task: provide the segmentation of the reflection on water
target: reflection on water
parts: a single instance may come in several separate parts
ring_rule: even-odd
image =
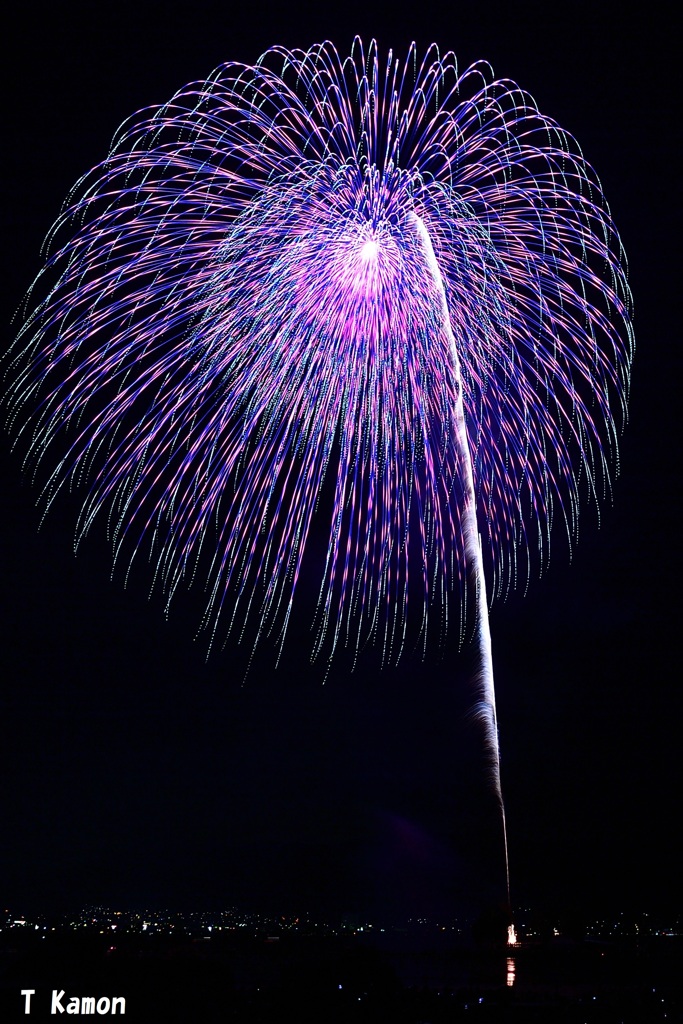
[[[506,965],[507,963],[506,985],[509,987],[513,987],[515,980],[515,973],[516,969],[514,957],[507,957]]]

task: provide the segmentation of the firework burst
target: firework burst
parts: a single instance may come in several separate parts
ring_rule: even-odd
[[[10,429],[28,448],[28,463],[42,481],[46,508],[64,488],[84,489],[77,544],[99,519],[106,523],[117,563],[148,559],[166,599],[199,576],[208,593],[203,624],[211,644],[254,623],[258,640],[269,633],[281,650],[315,516],[329,516],[329,541],[322,567],[312,655],[329,659],[339,645],[379,642],[387,661],[399,657],[414,615],[423,644],[429,628],[442,636],[452,618],[463,633],[470,572],[478,579],[476,604],[486,604],[481,562],[488,567],[491,597],[504,595],[544,566],[555,521],[572,543],[580,500],[599,500],[609,488],[624,411],[633,343],[622,248],[594,173],[573,141],[512,82],[495,80],[487,63],[477,63],[460,75],[453,55],[430,48],[421,62],[414,46],[404,63],[356,41],[346,60],[327,42],[305,52],[271,48],[253,68],[231,63],[121,126],[106,160],[77,183],[48,239],[48,261],[29,292],[28,315],[8,359]],[[320,501],[325,481],[332,502]]]

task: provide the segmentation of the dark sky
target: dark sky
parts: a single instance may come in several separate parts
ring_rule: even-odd
[[[372,2],[338,5],[153,4],[120,2],[109,13],[68,2],[40,14],[23,5],[10,32],[3,129],[5,185],[3,298],[6,324],[40,264],[39,246],[72,182],[104,156],[115,128],[133,110],[168,99],[177,88],[228,60],[254,61],[270,45],[308,46],[324,37],[347,50],[355,32],[403,52],[411,40],[454,50],[463,66],[480,57],[530,91],[542,109],[575,135],[601,180],[629,257],[637,340],[630,419],[622,444],[622,472],[598,530],[594,513],[587,510],[573,562],[559,542],[549,572],[522,596],[495,607],[491,618],[509,827],[513,902],[545,907],[679,907],[680,815],[680,318],[679,113],[674,107],[673,28],[656,2],[627,17],[620,5],[488,4],[415,4],[408,15]],[[71,543],[78,501],[63,501],[39,531],[35,496],[3,437],[2,691],[0,901],[19,910],[94,901],[131,905],[218,906],[237,903],[274,909],[470,912],[503,897],[498,813],[485,781],[480,737],[466,718],[468,657],[457,653],[455,638],[423,664],[417,656],[380,675],[370,655],[352,676],[341,662],[325,684],[307,662],[307,621],[297,621],[297,635],[276,674],[265,659],[241,688],[241,653],[230,650],[204,664],[202,644],[192,642],[201,598],[181,597],[167,624],[157,597],[148,602],[145,577],[111,581],[107,544],[96,535],[74,559]]]

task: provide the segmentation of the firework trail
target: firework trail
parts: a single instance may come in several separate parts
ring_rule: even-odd
[[[231,63],[121,126],[106,160],[77,183],[47,241],[49,259],[29,292],[26,320],[7,360],[10,431],[27,447],[30,470],[41,475],[46,510],[62,490],[82,487],[85,495],[76,535],[78,545],[97,519],[105,521],[117,564],[148,559],[168,603],[181,584],[200,579],[208,592],[203,626],[211,644],[252,627],[282,650],[314,518],[329,515],[329,541],[323,562],[312,655],[327,660],[341,644],[357,651],[374,641],[392,663],[407,643],[443,635],[454,619],[462,641],[472,627],[481,662],[478,697],[499,795],[498,744],[484,572],[489,573],[491,598],[504,595],[544,567],[554,526],[574,543],[580,500],[599,502],[608,490],[626,404],[633,342],[623,251],[596,177],[577,145],[513,82],[496,80],[485,62],[459,73],[454,57],[431,47],[420,62],[414,45],[404,63],[356,40],[346,60],[328,42],[304,52],[272,48],[252,67]],[[324,481],[333,492],[330,512],[323,495]]]

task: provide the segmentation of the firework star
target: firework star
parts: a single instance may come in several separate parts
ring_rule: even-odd
[[[485,62],[459,73],[454,56],[411,48],[404,63],[356,40],[346,60],[329,43],[293,52],[274,46],[252,67],[231,63],[122,125],[105,160],[76,184],[47,240],[48,260],[29,292],[23,326],[5,364],[10,430],[26,452],[47,509],[63,489],[83,489],[77,545],[97,520],[106,524],[117,564],[152,563],[154,583],[170,601],[181,583],[205,586],[208,646],[247,629],[283,647],[313,523],[327,518],[330,541],[318,567],[319,593],[311,655],[328,660],[338,646],[379,643],[386,661],[398,658],[413,629],[420,644],[454,623],[462,638],[472,599],[479,608],[544,568],[554,528],[574,542],[580,501],[600,502],[609,488],[627,396],[632,340],[624,257],[597,178],[576,145],[514,82],[496,80]],[[481,650],[489,644],[485,609],[475,616]]]

